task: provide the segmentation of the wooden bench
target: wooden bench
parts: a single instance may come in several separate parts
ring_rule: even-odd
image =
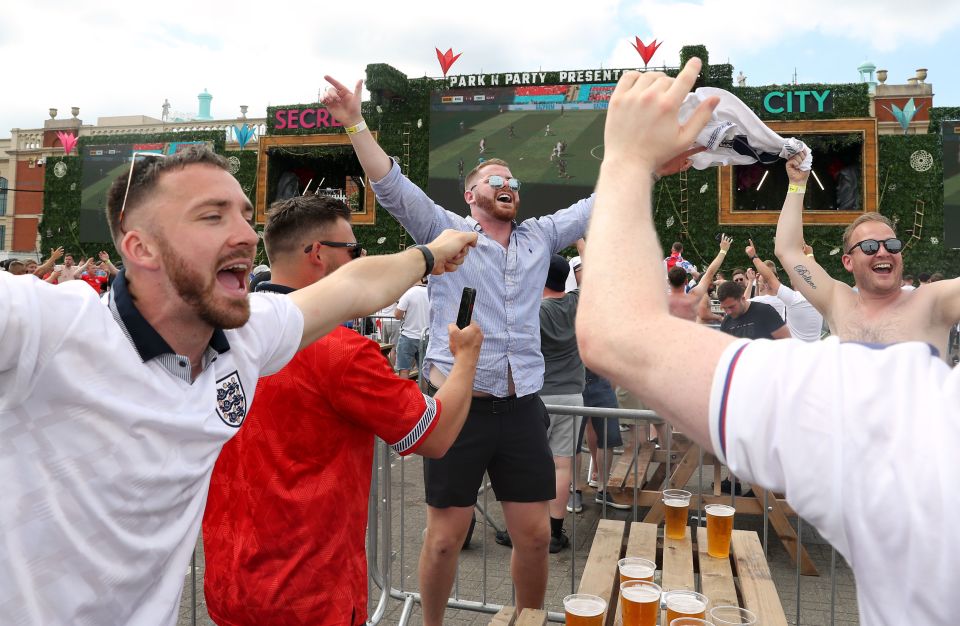
[[[731,559],[719,559],[709,556],[706,551],[706,528],[688,528],[683,541],[658,537],[658,525],[642,522],[627,523],[616,520],[600,520],[582,575],[578,592],[602,597],[609,603],[605,624],[622,626],[617,561],[624,556],[642,557],[657,563],[658,573],[656,579],[664,591],[680,589],[698,591],[709,598],[711,606],[739,606],[755,613],[763,626],[787,626],[787,620],[757,534],[752,531],[734,530],[731,542]],[[490,622],[490,626],[545,626],[547,618],[546,611],[523,609],[518,616],[514,607],[504,607]]]
[[[632,505],[635,489],[638,507],[650,507],[643,522],[658,524],[663,521],[662,489],[685,488],[699,467],[700,449],[681,434],[673,434],[671,450],[656,450],[651,442],[635,433],[625,436],[624,453],[615,460],[607,481],[608,492],[619,503]],[[795,564],[799,558],[802,575],[817,576],[818,572],[806,549],[800,544],[795,530],[788,517],[796,514],[785,500],[772,493],[766,493],[766,505],[771,526]],[[712,503],[730,503],[731,497],[719,494],[721,464],[712,454],[704,453],[703,464],[712,476],[714,484],[714,495],[704,495],[700,506]],[[739,514],[763,514],[765,491],[753,485],[753,495],[736,497],[734,505]],[[667,458],[671,461],[670,476],[667,476]],[[651,476],[647,479],[648,469],[655,467]],[[633,456],[636,448],[636,464]]]
[[[619,575],[617,564],[624,550],[625,521],[600,519],[598,526],[581,578],[578,593],[595,595],[604,598],[608,603],[608,617],[614,608],[619,589]],[[514,607],[504,607],[491,619],[490,626],[541,626],[546,623],[547,616],[544,611],[523,609],[518,616]],[[656,552],[656,527],[652,525],[652,551]],[[648,545],[642,548],[648,550]]]

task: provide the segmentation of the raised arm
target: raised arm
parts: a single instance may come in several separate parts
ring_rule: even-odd
[[[802,221],[803,199],[809,171],[804,171],[799,168],[804,156],[802,152],[788,160],[786,166],[790,186],[778,222],[775,243],[775,253],[787,273],[794,288],[801,292],[808,301],[826,317],[833,299],[837,282],[811,257],[806,256],[803,251],[804,242]]]
[[[104,251],[100,251],[99,256],[106,270],[110,276],[116,276],[119,270],[114,266],[110,260],[108,253]]]
[[[62,246],[55,249],[51,249],[49,258],[42,264],[38,266],[34,273],[38,277],[43,278],[44,274],[52,271],[56,263],[64,254],[64,249]]]
[[[289,297],[302,310],[304,317],[304,329],[300,347],[307,346],[345,320],[367,315],[395,301],[424,275],[426,254],[417,246],[396,254],[360,258],[341,267],[327,277],[309,286],[291,293]],[[429,273],[438,274],[456,270],[463,262],[469,248],[476,245],[477,233],[447,230],[425,247],[434,260]]]
[[[678,126],[679,106],[694,83],[702,65],[698,59],[691,59],[675,81],[657,72],[628,72],[621,78],[610,101],[605,130],[605,153],[597,188],[597,199],[587,244],[587,262],[577,321],[577,333],[581,356],[588,367],[644,398],[653,409],[677,425],[706,449],[713,449],[708,433],[708,408],[714,371],[723,351],[735,338],[669,315],[661,248],[652,222],[652,177],[658,166],[691,144],[720,100],[714,97],[703,101],[684,127]],[[624,335],[608,323],[610,310],[631,310],[637,331]]]
[[[749,245],[744,249],[753,266],[758,273],[774,292],[778,291],[781,284],[775,273],[757,256],[755,246],[751,238],[749,241]]]
[[[327,74],[324,78],[332,85],[325,93],[321,101],[331,114],[345,127],[361,166],[369,178],[374,182],[382,180],[389,172],[393,164],[390,158],[377,142],[367,128],[361,113],[362,92],[363,80],[358,80],[353,91]]]
[[[689,293],[702,297],[707,295],[710,286],[716,273],[719,269],[732,243],[733,239],[722,233],[720,244],[720,250],[714,259],[702,274],[698,283]]]
[[[448,324],[449,343],[451,352],[454,356],[454,363],[450,373],[438,390],[434,397],[441,402],[442,416],[437,425],[416,451],[420,455],[431,458],[439,458],[444,456],[461,431],[471,404],[475,373],[483,337],[479,327],[475,321],[461,331],[455,324]]]

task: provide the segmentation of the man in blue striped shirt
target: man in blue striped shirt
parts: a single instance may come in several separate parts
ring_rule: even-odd
[[[519,184],[505,161],[488,158],[466,175],[464,197],[471,214],[465,218],[435,204],[422,190],[406,178],[369,133],[360,113],[362,81],[352,91],[327,75],[332,86],[322,101],[344,127],[380,202],[420,244],[431,241],[445,228],[480,233],[478,244],[459,272],[430,282],[431,317],[430,340],[422,370],[433,387],[440,386],[452,368],[453,356],[447,347],[447,324],[455,318],[462,289],[467,286],[477,289],[474,315],[485,333],[477,369],[471,410],[460,436],[444,458],[424,462],[427,512],[427,530],[420,562],[420,586],[425,626],[442,625],[444,608],[453,583],[459,550],[469,528],[484,470],[489,474],[496,497],[501,503],[513,547],[511,571],[516,589],[516,608],[539,608],[544,601],[550,533],[548,503],[555,497],[553,461],[546,434],[549,418],[537,393],[543,385],[544,363],[540,348],[539,307],[551,255],[571,245],[584,235],[593,204],[593,195],[551,215],[515,222],[520,199]],[[687,167],[688,150],[663,167],[663,173],[671,173]]]

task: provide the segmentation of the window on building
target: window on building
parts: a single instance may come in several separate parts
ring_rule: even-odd
[[[4,225],[0,225],[0,250],[6,250],[5,246],[6,226]]]
[[[0,177],[0,216],[6,215],[6,211],[8,182],[6,178]]]

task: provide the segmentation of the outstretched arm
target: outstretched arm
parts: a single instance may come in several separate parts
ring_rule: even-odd
[[[698,59],[691,59],[675,80],[656,72],[628,72],[621,78],[610,101],[605,130],[605,154],[598,183],[596,204],[587,245],[586,275],[577,317],[577,333],[582,359],[592,369],[642,397],[656,411],[679,426],[705,449],[712,449],[708,427],[708,410],[714,371],[723,351],[734,338],[669,315],[661,248],[653,225],[651,203],[652,177],[658,166],[692,143],[719,101],[712,97],[700,105],[684,127],[678,125],[679,107],[694,83],[702,65]],[[625,308],[634,313],[638,331],[625,336],[607,323],[609,311]]]
[[[51,249],[49,258],[42,264],[38,266],[34,273],[37,276],[42,278],[44,275],[53,270],[56,263],[64,254],[64,249],[62,246],[55,249]]]
[[[790,187],[778,220],[775,243],[775,253],[787,273],[794,288],[800,291],[811,304],[827,318],[834,295],[836,282],[812,257],[806,256],[803,251],[804,243],[802,222],[803,198],[809,171],[804,171],[799,168],[804,156],[802,152],[788,160],[786,166]]]
[[[291,293],[289,297],[302,310],[304,317],[304,329],[300,348],[307,346],[345,320],[366,315],[396,301],[403,293],[423,276],[426,268],[424,254],[417,246],[396,254],[364,257],[346,264],[325,278],[309,286]],[[438,274],[455,270],[463,261],[469,248],[476,245],[477,233],[447,230],[426,246],[435,261],[429,273]]]
[[[733,240],[724,234],[721,235],[720,249],[715,258],[706,269],[695,287],[691,289],[690,293],[701,297],[706,295],[716,273],[719,269],[726,255]]]

